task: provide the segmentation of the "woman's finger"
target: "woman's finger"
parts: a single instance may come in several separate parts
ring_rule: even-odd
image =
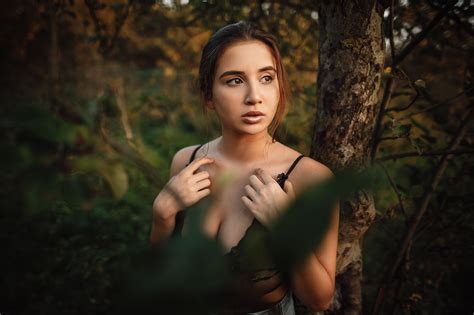
[[[206,188],[210,186],[211,185],[211,181],[209,179],[205,179],[203,180],[202,180],[198,182],[194,185],[194,188],[199,191],[200,190],[204,188]]]
[[[192,174],[194,174],[202,165],[209,164],[214,162],[214,159],[213,159],[209,157],[202,157],[195,160],[189,164],[186,170],[188,172]]]
[[[197,196],[198,200],[202,199],[203,198],[211,193],[211,190],[208,188],[201,190],[197,192]]]
[[[253,213],[255,209],[255,207],[252,201],[246,196],[242,196],[241,199],[244,204],[248,210],[249,210]]]
[[[201,180],[207,179],[211,176],[210,175],[207,171],[200,171],[202,172],[198,172],[193,175],[192,174],[192,179],[196,182],[203,181]]]
[[[251,200],[255,202],[258,196],[257,195],[256,191],[249,185],[245,185],[244,189],[246,194]]]
[[[259,192],[260,190],[264,185],[260,179],[255,175],[251,175],[249,178],[250,184],[255,190],[255,191]]]
[[[265,184],[269,184],[275,181],[269,173],[264,170],[260,168],[257,168],[255,171],[256,174],[260,177],[261,181]]]

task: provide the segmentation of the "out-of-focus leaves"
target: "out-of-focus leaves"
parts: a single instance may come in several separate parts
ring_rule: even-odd
[[[158,304],[162,313],[185,314],[193,313],[200,314],[205,314],[215,303],[217,297],[228,289],[231,284],[231,275],[229,267],[223,256],[222,248],[217,242],[206,237],[201,231],[200,225],[204,214],[210,203],[205,201],[186,209],[188,219],[186,233],[182,237],[173,239],[153,250],[144,252],[138,256],[125,292],[129,299],[124,302],[126,306],[144,313],[154,312]]]
[[[123,165],[118,161],[110,161],[98,155],[88,155],[84,156],[76,157],[70,160],[71,165],[76,171],[85,172],[94,172],[98,174],[106,180],[115,198],[118,199],[122,198],[128,189],[128,176]]]
[[[49,142],[63,142],[68,144],[72,144],[75,138],[76,130],[76,126],[67,123],[50,112],[38,106],[20,106],[11,113],[7,119],[9,125],[14,128],[28,133],[33,136]]]
[[[302,262],[312,250],[317,247],[327,230],[337,201],[348,197],[357,190],[368,186],[373,180],[374,172],[367,171],[362,173],[350,172],[341,173],[332,178],[307,189],[288,209],[275,225],[270,236],[271,247],[277,261],[283,269],[288,270]]]

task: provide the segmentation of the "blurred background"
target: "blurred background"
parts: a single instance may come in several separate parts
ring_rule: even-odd
[[[241,20],[255,21],[278,38],[283,61],[289,76],[291,96],[286,117],[277,134],[277,139],[308,156],[316,110],[316,81],[318,69],[318,23],[317,2],[300,0],[274,1],[199,1],[29,0],[15,1],[2,2],[0,38],[1,70],[1,192],[0,237],[5,249],[0,260],[0,314],[109,314],[113,309],[113,297],[128,253],[148,246],[152,201],[168,179],[170,162],[175,152],[184,146],[207,142],[219,134],[219,124],[213,115],[203,113],[196,84],[201,49],[211,34],[224,25]],[[401,64],[396,76],[387,121],[377,158],[387,175],[378,179],[376,195],[377,218],[364,239],[363,303],[365,311],[370,309],[386,268],[394,258],[391,248],[396,247],[419,198],[430,185],[428,181],[443,149],[450,143],[467,108],[473,106],[473,7],[469,1],[458,1],[454,9],[442,19]],[[471,124],[447,168],[412,243],[397,283],[391,310],[395,314],[470,314],[474,309],[470,287],[473,276],[473,168],[472,159],[473,129]],[[384,11],[388,48],[391,19],[395,49],[401,49],[421,32],[439,12],[443,1],[394,1],[393,12]],[[384,71],[386,80],[393,75],[388,66]],[[401,152],[413,152],[405,157],[392,156]]]

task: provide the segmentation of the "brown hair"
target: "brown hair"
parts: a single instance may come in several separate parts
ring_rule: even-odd
[[[285,71],[282,62],[280,54],[275,37],[264,31],[256,25],[250,22],[240,21],[240,22],[228,25],[220,29],[212,35],[204,47],[202,52],[199,70],[199,88],[204,104],[204,110],[206,101],[212,100],[212,90],[217,62],[220,56],[227,47],[236,42],[243,41],[257,40],[267,45],[276,61],[277,78],[279,85],[279,101],[275,116],[269,128],[274,141],[276,131],[282,120],[285,112],[288,89],[288,85]]]

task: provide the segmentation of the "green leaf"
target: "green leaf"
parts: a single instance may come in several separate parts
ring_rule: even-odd
[[[279,265],[285,270],[289,270],[294,266],[304,261],[308,254],[320,243],[328,228],[332,217],[334,207],[337,201],[343,198],[347,198],[352,193],[366,186],[372,181],[373,175],[369,172],[358,173],[354,172],[346,172],[323,182],[312,187],[307,190],[295,201],[278,221],[273,228],[270,237],[272,251]]]
[[[13,126],[20,129],[28,132],[34,136],[46,141],[72,144],[75,138],[76,130],[76,126],[67,123],[52,113],[38,106],[21,106],[15,110],[10,117]]]

